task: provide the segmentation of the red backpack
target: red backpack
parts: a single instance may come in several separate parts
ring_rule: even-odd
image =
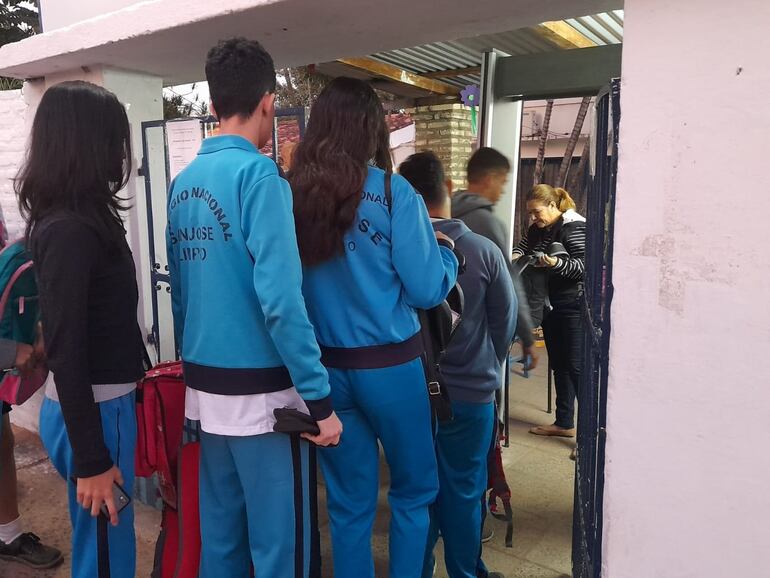
[[[137,389],[137,447],[135,463],[136,477],[150,477],[156,474],[163,503],[161,530],[156,546],[155,563],[151,578],[198,578],[201,539],[200,534],[198,492],[199,442],[184,443],[185,386],[180,362],[172,362],[159,365],[149,370]]]
[[[198,578],[201,548],[199,501],[200,442],[185,442],[185,385],[183,379],[181,362],[170,362],[153,367],[138,385],[136,394],[138,431],[135,469],[137,477],[151,477],[156,473],[163,504],[161,530],[156,546],[154,569],[150,578]],[[321,578],[320,534],[317,522],[318,511],[316,450],[310,449],[310,503],[311,527],[310,578]]]

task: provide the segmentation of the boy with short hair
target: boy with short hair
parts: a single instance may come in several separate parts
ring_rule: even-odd
[[[202,548],[200,578],[241,578],[249,575],[251,563],[264,578],[307,578],[309,571],[308,442],[273,431],[275,408],[292,407],[309,412],[318,423],[321,434],[306,438],[321,446],[337,444],[342,426],[332,410],[328,378],[301,293],[302,273],[296,241],[289,184],[279,176],[275,163],[258,152],[272,136],[276,79],[272,58],[258,42],[236,37],[218,44],[209,52],[206,64],[213,113],[220,121],[220,135],[205,140],[195,160],[176,177],[169,191],[167,244],[175,325],[187,383],[186,416],[201,422],[200,508]]]
[[[510,175],[511,165],[508,159],[501,153],[492,147],[481,147],[470,158],[467,165],[468,190],[459,191],[452,196],[452,217],[463,221],[473,232],[489,239],[497,245],[506,257],[507,265],[511,273],[519,306],[518,313],[518,323],[516,333],[521,341],[524,352],[532,360],[528,368],[533,369],[537,364],[538,359],[533,332],[533,316],[528,305],[527,296],[517,274],[512,273],[510,254],[511,248],[507,246],[507,233],[505,225],[493,212],[494,206],[498,203],[504,192],[504,187]]]
[[[444,542],[445,559],[449,578],[504,578],[501,573],[489,573],[481,560],[482,500],[487,488],[487,459],[495,427],[495,393],[500,387],[504,361],[509,349],[516,325],[517,303],[506,259],[493,242],[471,231],[462,221],[451,219],[450,196],[451,181],[445,180],[441,162],[431,151],[411,155],[398,170],[423,197],[436,230],[454,239],[456,250],[465,257],[466,270],[457,278],[464,294],[463,318],[442,362],[442,375],[452,403],[453,421],[439,423],[436,440],[439,475],[439,494],[431,514],[431,530],[422,578],[433,577],[434,561],[433,550],[440,532]]]

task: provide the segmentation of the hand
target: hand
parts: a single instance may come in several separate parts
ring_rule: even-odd
[[[543,254],[540,258],[538,262],[538,266],[541,267],[551,268],[555,267],[559,260],[555,257],[552,257],[548,255]]]
[[[45,347],[44,340],[42,332],[42,325],[38,324],[38,330],[37,337],[34,346],[34,354],[36,361],[36,365],[46,361]]]
[[[523,256],[521,253],[513,253],[511,259],[512,263],[516,261]]]
[[[442,241],[449,243],[451,249],[454,249],[455,244],[454,242],[450,237],[443,233],[439,231],[435,231],[435,235],[437,240]]]
[[[528,347],[523,345],[522,349],[526,360],[527,356],[529,360],[529,365],[525,365],[524,369],[528,370],[534,370],[537,366],[539,361],[539,357],[537,353],[534,345]]]
[[[117,507],[114,500],[113,485],[116,481],[119,485],[123,485],[123,479],[120,471],[117,466],[113,466],[110,470],[96,476],[77,479],[77,502],[86,510],[90,509],[92,517],[98,517],[103,502],[106,505],[109,512],[110,521],[113,526],[117,526],[119,521],[118,516]]]
[[[16,356],[14,366],[25,378],[32,370],[35,366],[35,356],[33,347],[24,343],[17,343],[16,352]]]
[[[342,431],[342,424],[336,414],[334,412],[327,418],[318,422],[320,432],[316,437],[309,434],[302,434],[302,437],[319,446],[324,447],[338,445]]]

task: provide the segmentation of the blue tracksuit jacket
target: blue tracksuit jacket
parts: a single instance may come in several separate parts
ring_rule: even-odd
[[[296,242],[290,186],[279,176],[275,162],[258,152],[253,144],[239,136],[225,135],[206,139],[194,161],[175,178],[169,190],[167,244],[175,328],[185,366],[185,377],[188,387],[212,393],[235,395],[265,393],[295,386],[316,419],[327,417],[331,412],[327,372],[320,363],[320,351],[308,317],[302,293],[302,270]]]
[[[370,166],[354,226],[345,236],[345,254],[306,271],[303,288],[310,316],[315,326],[319,341],[323,346],[350,348],[403,342],[418,332],[420,326],[414,308],[428,308],[439,305],[456,281],[458,265],[456,257],[450,249],[437,243],[423,200],[402,176],[392,175],[391,190],[393,206],[390,214],[384,194],[384,171]]]

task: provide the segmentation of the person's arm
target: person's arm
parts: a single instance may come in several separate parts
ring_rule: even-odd
[[[83,223],[72,220],[61,220],[44,226],[36,235],[34,251],[42,322],[48,365],[56,377],[56,387],[73,455],[75,478],[87,478],[99,475],[111,469],[113,463],[104,441],[100,411],[94,400],[90,376],[88,343],[89,339],[89,280],[97,263],[101,242],[96,232]]]
[[[528,237],[529,229],[523,234],[521,239],[513,250],[513,256],[514,260],[519,258],[525,255],[529,250],[529,241]]]
[[[276,172],[257,181],[242,196],[241,226],[247,246],[254,260],[253,285],[265,318],[266,327],[287,369],[298,392],[305,402],[314,418],[321,422],[333,413],[327,372],[320,362],[320,351],[314,330],[309,320],[302,292],[302,268],[297,245],[290,187]]]
[[[490,251],[489,265],[490,273],[490,281],[485,296],[485,304],[489,331],[498,360],[502,365],[510,348],[517,324],[517,299],[515,294],[511,277],[508,273],[507,260],[495,247],[494,252]]]
[[[535,342],[533,331],[534,330],[531,313],[526,292],[521,282],[520,276],[511,271],[510,275],[517,300],[518,305],[517,310],[517,318],[516,333],[521,341],[525,349],[525,353],[533,357],[532,369],[536,363],[536,354],[533,349]]]
[[[37,365],[43,361],[44,357],[42,353],[42,347],[38,352],[39,344],[33,345],[6,339],[0,339],[0,370],[16,369],[24,376],[30,373]]]
[[[578,281],[583,279],[585,267],[585,255],[586,227],[584,222],[576,222],[570,226],[563,229],[562,243],[570,255],[569,258],[556,257],[552,269],[553,271],[562,277]]]
[[[516,334],[520,338],[526,354],[532,357],[532,369],[536,364],[537,355],[534,349],[535,340],[533,333],[532,318],[525,292],[521,284],[518,273],[516,273],[510,260],[506,258],[505,261],[516,293],[518,304]],[[501,220],[489,212],[487,219],[490,223],[484,228],[487,232],[483,235],[495,243],[505,257],[508,253],[505,226]],[[525,252],[528,248],[526,234],[519,244],[518,248],[524,247]]]
[[[403,286],[406,302],[414,308],[427,309],[440,305],[456,282],[458,271],[458,261],[452,249],[443,242],[437,241],[423,200],[403,177],[394,174],[392,178],[393,200],[391,237],[393,265]]]
[[[0,369],[9,369],[15,366],[17,355],[17,342],[10,340],[0,338]]]

